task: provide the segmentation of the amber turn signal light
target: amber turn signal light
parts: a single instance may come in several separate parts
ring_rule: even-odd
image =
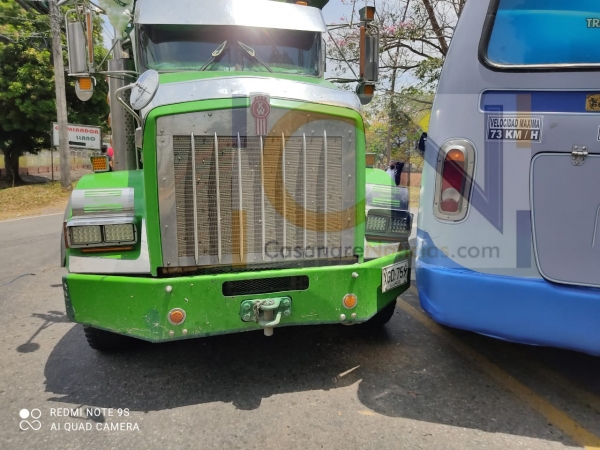
[[[78,80],[79,84],[79,88],[84,91],[88,91],[93,89],[92,81],[92,77],[79,77]]]
[[[356,307],[358,302],[357,296],[354,294],[347,294],[343,299],[343,304],[346,309],[352,309]]]
[[[91,156],[90,159],[93,171],[99,173],[104,172],[108,172],[109,170],[109,161],[107,156]]]
[[[185,321],[186,315],[185,311],[179,308],[175,308],[169,312],[168,317],[169,322],[174,325],[179,325],[183,323]]]

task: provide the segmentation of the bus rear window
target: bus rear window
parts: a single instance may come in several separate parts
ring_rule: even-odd
[[[500,66],[536,66],[549,67],[559,65],[568,65],[581,66],[600,65],[600,15],[599,0],[497,0],[497,9],[490,33],[487,51],[487,59],[490,64]]]

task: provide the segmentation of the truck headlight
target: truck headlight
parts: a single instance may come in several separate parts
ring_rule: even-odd
[[[105,242],[109,243],[128,242],[135,242],[135,230],[133,224],[117,224],[115,225],[104,225],[104,232]]]
[[[135,223],[133,218],[120,219],[110,218],[100,218],[96,219],[84,219],[86,220],[74,219],[67,222],[65,230],[68,244],[67,247],[74,248],[80,248],[84,252],[92,252],[113,251],[131,249],[138,239],[138,235]]]
[[[71,240],[72,244],[77,245],[81,245],[98,244],[102,243],[102,235],[100,226],[77,226],[69,228],[71,235]]]
[[[412,226],[412,214],[407,211],[375,209],[368,210],[366,222],[365,232],[367,239],[378,241],[387,241],[396,242],[410,237]]]
[[[386,232],[388,227],[388,218],[385,217],[369,215],[367,218],[366,231],[382,232]]]

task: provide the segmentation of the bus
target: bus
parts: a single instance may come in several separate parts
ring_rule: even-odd
[[[438,84],[424,156],[425,162],[419,214],[416,263],[417,284],[422,308],[438,323],[517,343],[564,348],[600,356],[600,95],[600,12],[596,1],[479,0],[467,2],[460,19]]]

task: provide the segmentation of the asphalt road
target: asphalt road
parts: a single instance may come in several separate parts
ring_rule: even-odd
[[[600,359],[572,352],[515,345],[437,326],[421,312],[414,289],[399,298],[397,312],[383,332],[369,333],[359,327],[339,326],[277,329],[271,339],[256,332],[160,345],[145,344],[126,354],[102,355],[88,348],[80,326],[69,323],[64,314],[58,249],[61,215],[0,223],[0,306],[3,318],[0,339],[0,449],[283,449],[416,449],[546,449],[600,447]],[[23,408],[31,412],[24,422],[19,413]]]

